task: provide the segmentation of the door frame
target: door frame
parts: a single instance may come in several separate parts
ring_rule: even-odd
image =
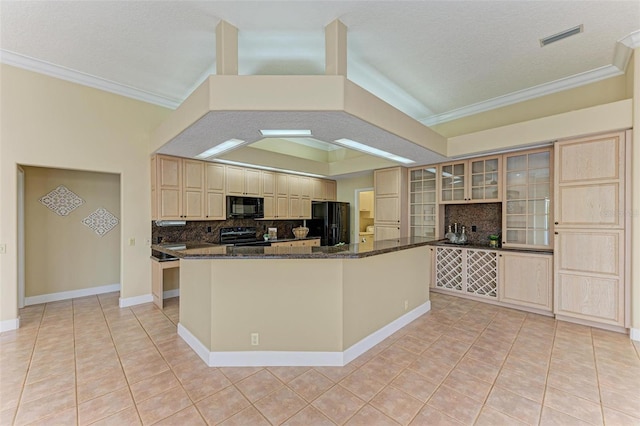
[[[360,209],[360,205],[359,196],[361,192],[374,192],[374,198],[375,196],[375,187],[368,187],[366,188],[358,188],[354,190],[354,237],[352,241],[360,242],[359,234],[360,224],[360,219],[359,215]]]
[[[25,195],[25,171],[19,166],[17,166],[17,269],[18,291],[18,309],[24,308],[25,304],[25,211],[24,207]]]

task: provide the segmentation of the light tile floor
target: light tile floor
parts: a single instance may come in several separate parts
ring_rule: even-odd
[[[168,300],[164,312],[149,304],[120,310],[117,293],[27,307],[21,311],[21,329],[0,334],[0,424],[102,425],[157,424],[292,425],[510,425],[531,424],[554,425],[640,425],[640,370],[639,345],[623,335],[439,294],[432,294],[432,310],[345,367],[208,368],[176,334],[179,299]]]

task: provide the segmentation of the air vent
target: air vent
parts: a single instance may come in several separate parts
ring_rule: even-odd
[[[580,33],[583,32],[583,25],[581,25],[574,27],[553,35],[540,39],[540,44],[542,48],[547,45],[561,40]]]

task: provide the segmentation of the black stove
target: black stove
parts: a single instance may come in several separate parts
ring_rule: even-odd
[[[235,246],[270,246],[270,242],[256,239],[257,227],[227,227],[220,229],[220,244],[231,244]]]

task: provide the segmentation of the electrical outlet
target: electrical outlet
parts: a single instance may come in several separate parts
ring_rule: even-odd
[[[405,300],[404,303],[404,310],[406,311],[408,310],[409,304],[408,300]]]
[[[259,345],[259,333],[251,333],[251,344],[252,346],[256,346]]]
[[[7,250],[7,248],[6,244],[0,244],[0,254],[6,254]]]
[[[471,230],[473,232],[477,232],[477,227],[476,225],[472,225]]]
[[[211,233],[212,232],[212,228],[213,227],[209,226],[207,228],[207,233]]]

